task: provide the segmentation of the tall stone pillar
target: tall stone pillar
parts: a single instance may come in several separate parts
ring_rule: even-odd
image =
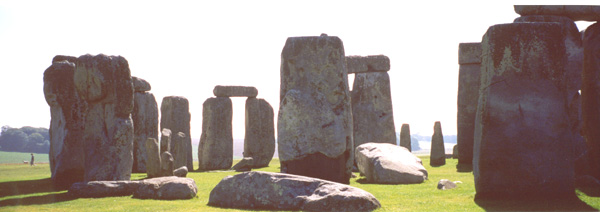
[[[400,137],[400,146],[407,148],[408,150],[412,152],[411,142],[410,125],[408,124],[403,124],[401,128]]]
[[[210,170],[228,169],[231,168],[233,160],[233,147],[232,124],[232,102],[230,98],[226,97],[208,98],[203,104],[203,109],[202,132],[198,149],[199,170],[205,171]]]
[[[253,167],[256,168],[264,167],[268,166],[273,157],[275,149],[274,114],[273,108],[271,106],[266,100],[249,97],[246,101],[245,106],[245,131],[244,148],[243,157],[253,157]]]
[[[134,128],[134,135],[133,154],[134,162],[132,171],[137,173],[146,172],[146,162],[147,158],[146,145],[148,138],[152,138],[158,141],[158,108],[156,100],[153,94],[149,92],[151,88],[150,84],[145,80],[137,77],[132,77],[134,89],[134,107],[132,117]]]
[[[589,165],[588,170],[589,174],[593,176],[597,179],[600,179],[600,52],[600,24],[596,23],[587,28],[584,34],[584,38],[583,42],[584,50],[583,78],[582,97],[583,129],[588,149],[587,158]]]
[[[180,131],[186,135],[184,142],[188,149],[184,152],[176,153],[179,154],[187,154],[187,166],[188,170],[193,170],[193,166],[192,147],[190,133],[190,127],[191,115],[189,111],[189,104],[188,100],[184,97],[178,96],[168,96],[163,98],[161,105],[161,117],[160,128],[161,130],[166,128],[171,130],[171,141]],[[171,150],[175,150],[174,149],[175,142],[171,142],[170,147]],[[175,155],[173,155],[174,158],[179,158]]]
[[[473,156],[473,151],[475,115],[477,110],[480,84],[481,43],[459,43],[459,76],[457,104],[457,151],[461,153],[458,159],[458,163],[470,166],[472,164]]]
[[[434,132],[432,136],[431,144],[430,163],[431,166],[441,166],[446,164],[446,158],[445,149],[441,124],[439,121],[436,121],[434,125]]]

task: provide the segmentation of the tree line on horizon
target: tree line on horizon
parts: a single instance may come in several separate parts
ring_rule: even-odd
[[[12,128],[9,126],[2,126],[0,133],[0,151],[14,152],[37,153],[49,154],[50,145],[49,130],[46,128],[38,128],[27,126],[19,128]]]

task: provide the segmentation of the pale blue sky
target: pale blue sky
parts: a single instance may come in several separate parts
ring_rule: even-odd
[[[398,132],[402,123],[411,123],[411,133],[432,134],[434,121],[441,121],[444,134],[456,134],[456,101],[458,76],[457,47],[460,42],[479,42],[489,26],[502,23],[510,23],[518,16],[512,7],[514,3],[541,3],[534,1],[500,1],[492,3],[485,1],[429,1],[425,3],[394,1],[173,1],[166,2],[152,1],[137,2],[113,1],[14,1],[0,0],[0,86],[2,101],[0,105],[0,125],[48,127],[50,122],[49,108],[43,97],[43,73],[57,54],[77,56],[89,53],[94,54],[122,55],[128,60],[132,74],[149,81],[159,104],[164,96],[179,95],[189,98],[192,117],[192,137],[198,139],[201,133],[202,102],[209,98],[215,85],[237,85],[256,86],[259,91],[259,98],[264,98],[278,111],[280,55],[286,39],[292,36],[317,36],[323,33],[340,37],[344,43],[346,55],[362,55],[385,54],[391,59],[390,75],[396,127]],[[236,98],[234,102],[234,138],[244,138],[244,98]]]

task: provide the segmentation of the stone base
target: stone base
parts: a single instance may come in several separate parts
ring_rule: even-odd
[[[350,152],[345,152],[345,153],[336,158],[330,158],[320,153],[311,154],[301,159],[289,161],[281,161],[281,172],[284,173],[299,175],[317,178],[336,182],[345,184],[349,184],[349,180],[351,176],[351,170],[346,167],[347,162],[350,156]]]
[[[77,182],[81,182],[84,181],[84,170],[80,169],[69,169],[71,170],[66,170],[62,172],[56,174],[56,175],[53,179],[53,183],[56,188],[68,188],[73,184]]]
[[[431,158],[430,161],[430,165],[434,167],[439,166],[445,165],[446,163],[445,157],[441,157],[443,158]]]

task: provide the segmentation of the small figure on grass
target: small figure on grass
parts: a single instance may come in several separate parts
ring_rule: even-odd
[[[30,166],[35,166],[34,161],[34,155],[32,152],[31,155]]]

